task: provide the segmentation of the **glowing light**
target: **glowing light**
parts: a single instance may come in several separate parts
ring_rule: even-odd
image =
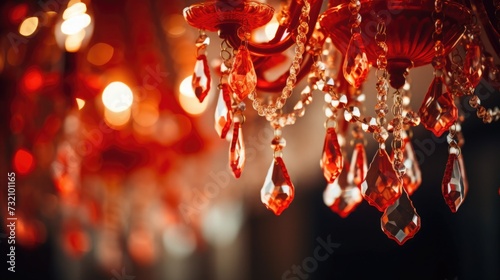
[[[120,112],[125,111],[130,108],[133,102],[133,94],[131,89],[127,85],[122,82],[113,82],[107,85],[102,94],[102,100],[104,105],[109,111],[114,112]]]
[[[20,22],[23,18],[25,18],[28,11],[28,5],[26,4],[19,4],[12,9],[9,15],[10,16],[10,20],[14,23]]]
[[[69,52],[77,52],[80,48],[84,39],[86,34],[85,30],[82,29],[81,31],[76,34],[70,35],[65,39],[65,49]]]
[[[206,110],[208,106],[208,102],[209,98],[205,98],[205,99],[201,104],[198,100],[192,88],[191,82],[192,80],[192,76],[188,76],[181,82],[180,87],[179,101],[182,108],[189,114],[193,115],[197,115],[201,114]]]
[[[104,113],[104,117],[107,124],[111,127],[115,128],[119,128],[123,126],[128,123],[129,119],[130,121],[131,112],[130,108],[127,109],[123,111],[118,112],[114,112],[106,108],[105,107]]]
[[[177,225],[173,225],[166,229],[163,235],[163,240],[166,250],[173,256],[179,258],[183,258],[187,257],[193,253],[196,248],[196,238],[194,233],[191,228],[185,226]]]
[[[138,124],[143,127],[150,127],[152,126],[158,121],[159,117],[159,113],[158,106],[152,102],[141,102],[137,108],[137,109],[133,111],[133,115],[134,121]]]
[[[114,48],[108,44],[104,43],[97,43],[90,48],[87,55],[87,60],[91,63],[97,66],[100,66],[105,64],[110,61],[114,53]]]
[[[64,21],[61,25],[61,30],[63,34],[70,35],[76,34],[78,33],[85,28],[90,25],[91,21],[91,17],[87,14],[81,14],[74,16]]]
[[[80,110],[84,107],[86,102],[82,99],[78,98],[76,98],[76,102],[79,110]]]
[[[175,38],[182,36],[185,32],[186,31],[184,18],[180,15],[173,15],[171,16],[166,18],[166,20],[163,25],[164,29],[170,37]]]
[[[40,70],[36,67],[33,67],[27,70],[23,80],[23,85],[24,89],[28,92],[32,92],[36,91],[42,87],[43,83],[43,78]]]
[[[14,170],[18,173],[23,175],[26,174],[30,173],[34,168],[34,158],[32,154],[26,150],[24,149],[19,149],[15,154],[13,160],[13,164]]]
[[[275,16],[265,27],[264,31],[267,39],[269,40],[273,39],[279,26],[279,23]]]
[[[31,36],[36,30],[38,26],[39,22],[39,21],[38,17],[29,17],[24,20],[19,27],[19,33],[24,36]]]
[[[76,16],[83,14],[85,14],[87,10],[86,4],[81,2],[78,2],[71,5],[71,3],[68,4],[68,8],[63,12],[62,18],[65,20],[69,19]]]

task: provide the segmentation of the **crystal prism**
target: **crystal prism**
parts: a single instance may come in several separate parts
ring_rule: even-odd
[[[231,126],[232,120],[231,102],[230,93],[230,89],[228,84],[222,84],[215,112],[215,129],[218,135],[223,139],[225,139],[228,132]]]
[[[458,111],[451,94],[447,91],[443,92],[443,77],[435,77],[426,95],[419,111],[421,121],[426,129],[431,130],[438,138],[455,123],[458,117]]]
[[[445,172],[443,179],[442,186],[442,193],[446,203],[450,208],[452,212],[456,212],[463,202],[466,196],[468,189],[468,184],[466,179],[461,156],[457,156],[456,154],[450,154],[446,165]]]
[[[228,79],[230,85],[236,95],[240,99],[237,101],[243,101],[250,93],[254,91],[257,83],[257,78],[256,74],[250,54],[247,48],[243,46],[240,46],[236,55],[234,59],[233,65],[230,71]]]
[[[192,87],[194,92],[200,103],[204,100],[208,93],[210,89],[211,81],[210,71],[206,55],[199,55],[196,61],[194,71],[192,78]]]
[[[346,55],[343,66],[343,73],[346,80],[354,87],[359,88],[366,78],[370,67],[365,48],[362,38],[360,33],[354,33],[351,37],[348,47],[346,51]]]
[[[328,128],[326,134],[325,138],[322,158],[320,162],[320,165],[323,171],[325,177],[328,182],[331,183],[339,176],[342,170],[343,166],[343,157],[335,129],[336,128]]]
[[[233,128],[233,135],[230,146],[229,155],[229,161],[231,169],[235,178],[240,178],[245,162],[245,148],[243,139],[241,123],[239,122],[235,122]]]
[[[261,190],[261,200],[266,207],[277,215],[279,215],[287,208],[294,198],[294,187],[291,181],[287,170],[282,158],[277,156],[273,161],[269,169],[263,186]]]
[[[464,63],[464,73],[473,87],[476,87],[479,83],[481,79],[483,71],[483,66],[481,62],[481,49],[479,45],[471,45],[467,50],[467,51]]]
[[[387,208],[381,218],[381,227],[384,233],[390,238],[396,241],[400,245],[402,245],[419,231],[421,224],[420,216],[417,213],[407,193],[404,190],[402,195],[391,205]]]
[[[409,138],[404,138],[403,143],[403,163],[406,169],[405,174],[400,178],[402,179],[403,187],[410,196],[417,190],[421,183],[422,179],[421,171],[418,163],[416,159],[415,152]],[[393,159],[394,154],[392,154]]]
[[[347,179],[347,169],[348,165],[346,162],[344,169],[340,175],[333,183],[329,183],[323,193],[323,198],[324,202],[332,211],[336,213],[343,218],[347,217],[351,213],[355,210],[355,209],[362,201],[362,196],[359,188],[357,185],[349,183]]]
[[[347,183],[357,186],[361,189],[361,184],[366,177],[367,169],[367,162],[365,150],[363,144],[357,143],[354,148],[351,162],[347,176]]]
[[[370,165],[365,179],[361,185],[361,189],[363,196],[369,204],[376,207],[380,211],[384,211],[388,206],[393,204],[401,195],[402,189],[402,183],[398,176],[388,155],[384,149],[379,149]]]

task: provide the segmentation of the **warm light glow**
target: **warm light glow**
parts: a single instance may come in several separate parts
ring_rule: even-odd
[[[80,14],[75,16],[74,16],[64,21],[61,25],[61,30],[63,34],[70,35],[76,34],[91,24],[91,17],[87,14]]]
[[[133,94],[131,89],[127,85],[122,82],[112,82],[105,88],[102,94],[102,100],[105,107],[112,112],[120,112],[125,111],[130,108],[133,102]]]
[[[273,39],[279,26],[279,23],[275,16],[273,17],[271,21],[267,24],[265,26],[265,34],[267,39],[269,40]]]
[[[163,25],[164,29],[170,37],[176,38],[181,36],[185,33],[186,29],[184,25],[185,25],[185,21],[183,17],[180,15],[175,15],[175,14],[171,16],[166,18]]]
[[[26,92],[32,92],[36,91],[42,87],[43,83],[43,78],[40,69],[36,67],[31,67],[33,68],[28,69],[23,79],[23,88],[24,88]]]
[[[81,110],[85,105],[85,101],[83,99],[77,98],[76,97],[76,102],[79,110]]]
[[[193,115],[197,115],[201,114],[206,110],[208,106],[208,102],[209,98],[205,98],[202,103],[199,102],[192,88],[191,82],[192,80],[192,76],[188,76],[181,82],[180,87],[179,101],[182,108],[189,114]]]
[[[91,63],[97,66],[100,66],[105,64],[110,61],[114,53],[114,48],[108,44],[104,43],[97,43],[90,48],[87,55],[87,60]]]
[[[131,110],[132,109],[128,108],[126,110],[118,112],[114,112],[106,108],[105,107],[104,114],[104,118],[107,124],[111,127],[115,128],[119,128],[127,124],[130,119],[131,115]]]
[[[22,174],[24,175],[29,173],[33,170],[34,166],[34,158],[32,154],[28,151],[24,149],[19,149],[15,154],[13,160],[13,165],[14,169],[17,173]]]
[[[158,106],[153,102],[141,102],[133,112],[133,116],[135,123],[143,127],[150,127],[152,126],[158,121],[159,117],[159,113]]]
[[[189,228],[185,226],[179,225],[173,225],[166,229],[163,235],[163,240],[166,250],[173,256],[179,258],[184,258],[192,254],[196,248],[196,237],[193,231]]]
[[[11,9],[11,10],[9,14],[10,19],[13,23],[17,23],[21,21],[26,15],[28,11],[28,5],[26,4],[20,4]]]
[[[36,30],[38,26],[39,22],[39,21],[38,17],[29,17],[24,20],[19,27],[19,33],[24,36],[31,36]]]
[[[64,12],[62,16],[63,19],[66,20],[79,15],[84,14],[86,13],[87,9],[85,3],[79,2],[77,3],[72,4],[74,5],[68,5],[68,7]]]
[[[86,32],[82,29],[79,33],[73,35],[69,35],[65,40],[65,47],[66,51],[71,52],[77,52],[80,48],[85,37]]]

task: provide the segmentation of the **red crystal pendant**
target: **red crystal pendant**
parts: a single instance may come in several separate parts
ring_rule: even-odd
[[[407,193],[403,190],[403,194],[392,205],[387,208],[381,218],[381,227],[384,233],[390,238],[396,241],[399,245],[403,245],[406,241],[410,239],[419,231],[421,224],[420,216],[417,213]]]
[[[361,185],[361,190],[363,197],[367,200],[369,204],[376,207],[380,211],[384,211],[388,206],[393,204],[401,195],[402,189],[402,183],[399,178],[387,153],[384,149],[379,149],[370,165],[365,179]]]
[[[417,190],[421,183],[422,179],[421,171],[418,163],[416,159],[415,154],[413,147],[409,138],[405,138],[403,141],[403,161],[405,168],[406,166],[406,171],[402,178],[403,187],[410,196]],[[394,153],[391,157],[393,158]]]
[[[276,157],[271,165],[269,169],[263,186],[261,190],[261,200],[268,209],[274,212],[275,215],[279,215],[287,208],[294,198],[294,187],[291,181],[287,170],[282,158],[280,157]]]
[[[339,176],[342,170],[343,166],[343,157],[342,153],[335,130],[335,128],[328,128],[326,134],[325,138],[322,158],[320,162],[320,165],[323,170],[324,175],[327,181],[331,183]]]
[[[364,180],[366,176],[367,170],[367,160],[365,150],[363,144],[357,143],[354,148],[351,162],[348,174],[347,175],[347,182],[351,185],[359,186],[357,187],[361,189],[361,184]]]
[[[243,46],[240,46],[236,55],[234,59],[234,62],[229,74],[229,83],[231,87],[236,94],[239,99],[238,101],[243,101],[250,93],[254,91],[257,83],[257,78],[256,74],[250,54],[247,48]]]
[[[479,45],[471,45],[467,50],[464,65],[464,73],[467,77],[471,83],[472,87],[476,87],[479,83],[481,79],[483,71],[481,60],[481,49]]]
[[[369,63],[366,52],[364,44],[360,33],[354,33],[351,37],[348,47],[346,51],[346,56],[344,60],[343,69],[343,73],[346,80],[354,87],[359,88],[366,78],[369,68]]]
[[[245,162],[245,148],[243,139],[242,130],[240,122],[235,122],[233,129],[233,139],[232,137],[229,153],[229,161],[231,169],[235,178],[240,178]]]
[[[200,103],[204,100],[208,93],[210,89],[211,80],[210,71],[206,55],[199,55],[195,64],[194,72],[192,78],[192,87],[194,92]]]
[[[433,132],[438,138],[454,124],[458,117],[458,111],[451,94],[447,91],[443,93],[443,77],[435,77],[425,97],[419,112],[423,124],[425,128]]]
[[[358,205],[362,202],[362,196],[360,190],[358,186],[349,182],[348,181],[347,167],[349,166],[346,162],[344,169],[340,175],[333,183],[329,183],[323,193],[323,198],[324,202],[332,211],[336,213],[343,218],[346,218],[349,214],[353,212]]]
[[[463,165],[462,157],[455,154],[450,154],[446,165],[445,172],[442,184],[442,193],[445,201],[450,208],[453,213],[457,212],[458,208],[460,207],[464,200],[466,196],[468,189],[468,184],[466,179],[464,170]]]
[[[218,135],[223,139],[225,139],[228,132],[231,126],[232,120],[231,101],[230,92],[230,88],[228,84],[222,84],[215,112],[215,129]]]

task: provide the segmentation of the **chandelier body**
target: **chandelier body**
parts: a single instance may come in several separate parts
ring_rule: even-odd
[[[459,98],[467,98],[471,107],[477,110],[477,115],[486,123],[499,120],[499,108],[486,109],[473,91],[481,79],[498,86],[498,70],[491,55],[485,52],[480,37],[481,28],[473,8],[486,18],[483,23],[489,34],[497,32],[481,1],[402,0],[330,0],[326,10],[322,12],[323,0],[292,0],[276,14],[278,25],[274,37],[263,43],[254,42],[251,35],[252,30],[267,24],[276,12],[269,4],[251,1],[217,0],[197,4],[183,10],[187,22],[201,31],[197,42],[198,54],[205,52],[207,44],[205,31],[217,32],[222,41],[219,88],[215,127],[220,137],[230,141],[229,164],[236,178],[240,177],[244,164],[243,124],[246,99],[274,128],[274,137],[271,142],[274,158],[261,191],[262,202],[277,215],[281,214],[293,200],[294,188],[282,157],[286,143],[281,131],[304,115],[307,107],[313,100],[313,93],[323,93],[325,102],[325,140],[320,164],[328,184],[324,194],[325,204],[342,217],[348,216],[364,198],[382,212],[381,227],[388,237],[401,244],[414,236],[420,227],[420,219],[410,199],[421,183],[421,174],[410,139],[411,127],[421,124],[438,137],[447,133],[449,154],[442,185],[443,198],[452,212],[456,212],[464,200],[468,189],[461,152],[462,141],[459,112],[455,104]],[[434,78],[419,110],[412,111],[408,79],[409,69],[430,64],[434,67]],[[376,103],[373,116],[364,109],[363,84],[371,67],[376,68]],[[283,62],[284,51],[293,48],[290,69],[271,82],[264,77],[264,72],[276,64]],[[368,168],[364,147],[366,141],[364,134],[371,134],[380,146]],[[285,104],[296,88],[297,83],[307,77],[307,82],[291,112],[285,112]],[[336,65],[334,57],[342,56],[342,65]],[[390,154],[385,148],[390,135]],[[352,153],[351,162],[345,158]],[[391,87],[395,90],[393,94],[388,94]],[[496,42],[492,45],[498,54]],[[346,132],[352,128],[352,137]]]

